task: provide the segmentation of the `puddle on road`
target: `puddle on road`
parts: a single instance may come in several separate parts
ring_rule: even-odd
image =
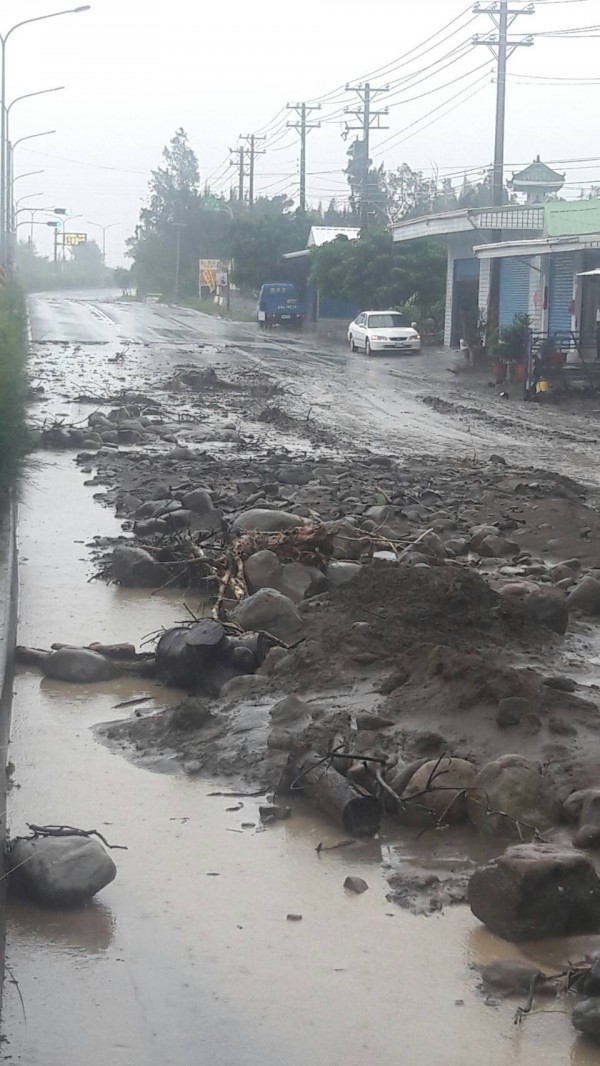
[[[315,855],[317,843],[336,844],[340,831],[301,807],[288,822],[259,832],[256,799],[245,799],[237,811],[238,800],[208,795],[216,785],[180,774],[152,774],[95,742],[92,725],[115,717],[115,703],[148,693],[148,683],[135,678],[84,688],[44,681],[35,673],[23,672],[17,677],[11,757],[17,767],[8,820],[13,833],[24,829],[26,821],[71,824],[100,830],[111,842],[129,847],[114,853],[119,875],[91,907],[67,913],[48,912],[30,904],[10,905],[7,959],[23,997],[25,1014],[15,986],[7,980],[4,1010],[7,1061],[33,1066],[187,1066],[200,1061],[218,1066],[302,1066],[311,1059],[323,1066],[406,1063],[412,1066],[546,1065],[561,1061],[583,1066],[600,1063],[600,1051],[576,1039],[565,1014],[539,1014],[518,1030],[512,1025],[513,1001],[492,1010],[475,993],[477,978],[471,967],[497,957],[517,957],[517,949],[492,938],[463,907],[421,919],[388,903],[376,843]],[[183,615],[176,595],[125,591],[86,581],[92,569],[82,541],[117,530],[113,516],[95,503],[70,455],[43,456],[27,488],[21,511],[21,642],[45,647],[52,641],[135,640]],[[371,889],[362,896],[348,895],[341,886],[348,873],[364,875]],[[533,954],[551,957],[559,948],[541,944]],[[157,704],[178,695],[155,689]],[[572,955],[580,957],[589,946],[580,941]],[[289,912],[303,915],[299,923],[285,920]]]

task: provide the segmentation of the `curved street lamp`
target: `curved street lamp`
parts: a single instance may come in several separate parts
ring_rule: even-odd
[[[64,15],[81,13],[90,9],[91,5],[87,4],[26,19],[13,25],[4,35],[0,35],[1,78],[0,85],[0,256],[2,263],[6,262],[7,204],[7,137],[6,133],[7,121],[6,94],[6,47],[9,39],[16,30],[27,25]]]
[[[102,231],[102,252],[103,260],[105,260],[106,254],[106,231],[111,228],[113,228],[121,224],[116,222],[104,225],[94,222],[87,220],[85,224],[101,229]]]

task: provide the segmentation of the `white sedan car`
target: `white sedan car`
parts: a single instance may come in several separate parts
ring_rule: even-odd
[[[362,313],[348,326],[348,341],[351,351],[362,350],[368,355],[378,351],[413,352],[421,352],[421,337],[414,327],[405,324],[402,313],[394,311],[367,311]]]

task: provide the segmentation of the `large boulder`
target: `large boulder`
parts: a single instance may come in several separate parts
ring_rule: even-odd
[[[52,679],[81,684],[94,683],[112,679],[124,673],[117,663],[90,649],[73,647],[65,647],[50,653],[39,662],[45,676]]]
[[[204,514],[214,510],[214,505],[210,494],[206,489],[198,488],[191,491],[184,496],[182,500],[183,508],[190,510],[198,514]]]
[[[311,468],[304,464],[295,463],[285,465],[280,468],[277,475],[280,484],[295,485],[299,486],[306,485],[312,478]]]
[[[304,565],[298,562],[282,565],[276,553],[268,550],[262,550],[250,557],[244,564],[244,572],[249,591],[253,594],[262,588],[275,589],[291,599],[295,603],[299,603],[308,595],[316,594],[326,589],[327,583],[325,576],[318,568]]]
[[[573,842],[576,847],[587,848],[597,848],[600,843],[600,788],[588,788],[572,793],[564,803],[565,814],[568,819],[578,824],[578,830],[574,838]]]
[[[306,520],[298,515],[289,512],[267,509],[256,508],[240,513],[232,524],[232,532],[236,534],[255,531],[262,532],[277,532],[304,525]]]
[[[537,842],[509,847],[502,855],[476,870],[471,877],[468,888],[468,899],[472,912],[494,933],[512,942],[600,931],[600,882],[590,859],[573,849]]]
[[[541,775],[537,767],[518,754],[507,754],[485,765],[477,775],[467,800],[468,815],[474,826],[487,835],[502,837],[516,837],[533,836],[535,830],[542,830],[558,822],[561,814],[561,805],[551,786]]]
[[[595,1038],[600,1038],[600,997],[596,996],[592,996],[581,1000],[574,1006],[572,1014],[572,1022],[575,1029],[579,1031]]]
[[[584,577],[574,590],[569,593],[567,600],[568,609],[576,609],[587,615],[594,616],[600,614],[600,581],[589,575]]]
[[[360,558],[365,542],[365,537],[361,530],[350,522],[344,519],[339,519],[324,524],[332,537],[333,558],[337,560],[349,559],[356,560]]]
[[[160,588],[169,578],[169,572],[167,568],[156,562],[150,554],[142,548],[120,546],[114,549],[112,557],[112,573],[114,580],[124,587],[141,588]]]
[[[561,635],[565,633],[568,625],[569,613],[568,601],[561,590],[554,588],[542,588],[534,582],[524,580],[522,581],[508,582],[499,589],[499,595],[504,599],[514,602],[520,602],[529,615],[536,623],[544,626]]]
[[[40,837],[17,839],[8,849],[7,862],[11,875],[11,883],[15,884],[26,894],[41,902],[55,906],[78,905],[90,899],[116,877],[116,865],[99,842],[84,836]]]
[[[239,604],[232,613],[234,619],[245,631],[264,631],[289,644],[297,642],[303,635],[303,624],[302,619],[294,603],[286,596],[272,588],[262,588]]]
[[[442,760],[431,760],[425,763],[415,772],[403,793],[403,799],[410,800],[412,796],[419,795],[418,804],[435,813],[436,820],[441,819],[441,824],[455,824],[467,821],[467,807],[465,790],[470,788],[475,781],[476,771],[470,762],[457,758],[446,758]]]
[[[281,568],[281,564],[277,554],[269,550],[261,550],[249,557],[244,564],[244,572],[247,585],[250,593],[254,593],[264,587],[276,588]]]
[[[518,549],[516,544],[499,535],[495,534],[488,534],[479,541],[478,552],[482,557],[489,558],[496,558],[515,555]]]

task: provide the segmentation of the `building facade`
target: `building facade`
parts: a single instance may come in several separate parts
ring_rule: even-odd
[[[488,303],[492,259],[499,260],[499,326],[508,325],[517,313],[528,313],[535,332],[557,335],[577,334],[585,347],[595,346],[596,313],[600,304],[600,278],[580,276],[600,265],[600,199],[584,201],[520,205],[457,211],[400,222],[392,227],[394,241],[414,240],[427,236],[440,238],[447,247],[447,269],[444,344],[457,346],[464,333],[466,322],[476,308],[485,318]]]

